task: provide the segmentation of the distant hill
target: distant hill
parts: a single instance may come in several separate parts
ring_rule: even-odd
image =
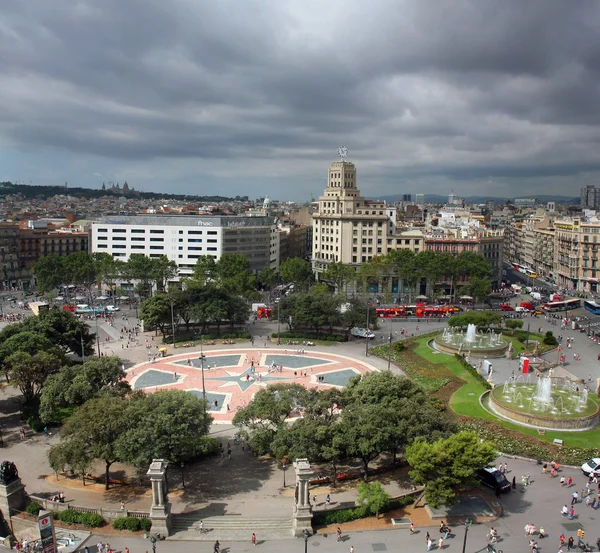
[[[580,198],[555,195],[532,195],[524,194],[518,198],[535,198],[541,202],[553,201],[557,203],[566,204],[579,204]],[[487,196],[471,196],[463,198],[467,204],[475,204],[484,203],[491,200],[497,203],[503,204],[509,200],[513,202],[515,198],[506,198]],[[448,200],[448,195],[424,194],[424,201],[427,203],[446,203]],[[384,200],[389,203],[402,201],[402,195],[392,195],[390,196],[381,196],[371,199]],[[416,196],[412,194],[413,202]]]
[[[99,198],[107,196],[115,196],[115,194],[107,190],[100,190],[77,187],[50,186],[15,184],[10,182],[0,182],[0,196],[19,194],[29,199],[38,198],[45,198],[57,195],[64,195],[66,194],[77,197],[83,197],[87,199]],[[170,199],[184,201],[218,202],[234,200],[232,198],[217,196],[205,196],[173,194],[133,191],[122,191],[117,197],[145,199]]]

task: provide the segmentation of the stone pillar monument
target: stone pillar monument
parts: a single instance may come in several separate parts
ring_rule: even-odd
[[[312,507],[310,503],[309,482],[314,473],[310,466],[308,459],[297,459],[293,464],[296,476],[295,502],[293,510],[293,536],[298,537],[303,536],[303,531],[308,530],[312,535]]]
[[[155,459],[151,464],[147,473],[151,480],[152,492],[152,504],[150,514],[150,518],[152,522],[152,531],[169,537],[171,530],[171,518],[170,505],[167,495],[167,489],[166,470],[169,463],[162,459]]]
[[[14,463],[7,461],[0,463],[0,508],[6,519],[25,508],[26,500],[25,487],[19,478],[17,469]]]

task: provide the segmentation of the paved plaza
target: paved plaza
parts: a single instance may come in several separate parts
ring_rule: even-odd
[[[297,352],[297,346],[264,346],[264,337],[277,328],[274,323],[259,321],[250,327],[256,344],[205,346],[205,389],[216,423],[210,434],[224,443],[231,440],[236,429],[228,424],[236,410],[249,402],[258,389],[272,382],[297,382],[310,387],[344,386],[352,375],[387,368],[387,361],[365,355],[365,341],[360,339],[329,347],[307,348],[304,354]],[[214,459],[185,468],[186,489],[171,493],[174,511],[190,517],[256,519],[291,516],[293,473],[287,472],[287,490],[283,489],[281,468],[271,461],[252,457],[235,448],[232,460]],[[494,523],[474,526],[470,529],[465,551],[472,553],[486,548],[485,537],[491,525],[498,529],[501,542],[495,547],[505,553],[526,552],[528,540],[523,527],[528,523],[544,527],[549,538],[540,541],[542,553],[558,551],[558,535],[574,536],[578,527],[585,528],[587,541],[594,543],[600,531],[598,512],[580,502],[576,507],[577,517],[572,521],[562,518],[559,512],[563,504],[570,503],[572,490],[582,491],[585,481],[579,469],[563,468],[563,474],[574,478],[573,489],[560,488],[559,482],[541,474],[541,468],[533,462],[501,457],[499,461],[509,463],[509,478],[516,477],[518,489],[500,498],[504,514]],[[69,501],[78,505],[116,507],[123,498],[128,509],[148,510],[150,500],[147,494],[129,494],[129,488],[114,488],[107,495],[100,489],[68,488],[64,479],[44,478],[39,475],[52,475],[45,454],[48,446],[59,441],[59,436],[30,435],[24,443],[18,440],[19,417],[15,394],[8,389],[1,402],[0,414],[5,444],[3,458],[16,462],[28,492],[49,495],[63,491]],[[145,333],[139,346],[127,346],[115,328],[100,322],[100,337],[112,339],[100,341],[102,353],[121,355],[127,369],[127,378],[135,389],[183,389],[202,395],[202,372],[199,348],[169,350],[169,356],[148,364],[144,338],[158,351],[160,339]],[[438,523],[432,522],[430,527],[419,527],[412,537],[406,529],[352,532],[343,544],[321,533],[309,539],[307,549],[348,553],[352,544],[356,553],[387,551],[401,553],[426,550],[424,539],[426,530],[435,535]],[[582,333],[561,329],[541,317],[524,319],[526,330],[528,323],[532,331],[552,329],[555,334],[574,338],[574,345],[568,350],[566,369],[575,377],[593,381],[600,376],[599,346]],[[220,539],[223,552],[254,550],[244,530],[202,535],[203,542],[170,541],[157,543],[156,552],[211,552],[214,539]],[[370,346],[384,342],[390,325],[396,335],[403,328],[408,335],[418,335],[446,327],[446,321],[386,321]],[[267,531],[258,530],[259,548],[268,552],[304,550],[303,540],[282,540]],[[140,537],[104,537],[118,552],[128,546],[132,553],[151,551],[151,544]],[[518,370],[518,361],[503,359],[494,359],[494,382],[503,382]],[[452,538],[446,541],[444,549],[462,552],[464,529],[454,524]],[[356,498],[353,490],[331,490],[332,502],[351,502]],[[521,475],[532,474],[532,485],[525,488],[520,483]],[[131,326],[136,322],[129,312],[121,324]],[[88,542],[92,553],[98,540],[94,535]],[[115,465],[116,475],[125,474],[125,468]],[[550,352],[545,358],[554,360],[557,352]],[[580,353],[581,361],[575,361],[572,355]],[[401,373],[401,368],[392,366],[392,372]],[[318,488],[315,493],[322,495],[326,489]],[[282,370],[268,370],[274,365]],[[102,473],[102,466],[93,472]],[[490,502],[497,501],[490,493]]]
[[[248,404],[257,391],[275,383],[297,383],[309,388],[344,388],[351,378],[378,369],[369,363],[340,354],[339,349],[327,351],[308,349],[288,349],[281,346],[276,349],[270,348],[261,350],[256,348],[216,350],[202,352],[192,351],[138,364],[127,370],[127,378],[133,389],[149,392],[175,389],[188,391],[202,398],[205,393],[211,415],[217,424],[230,423],[236,411]]]

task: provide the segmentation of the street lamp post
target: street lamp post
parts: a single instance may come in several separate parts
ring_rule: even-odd
[[[173,348],[175,348],[176,340],[175,335],[174,314],[174,307],[173,300],[174,299],[170,298],[171,315],[172,331],[172,342]]]
[[[275,300],[277,304],[277,345],[280,345],[280,298],[279,298]]]
[[[304,553],[307,553],[307,546],[309,535],[309,533],[307,529],[304,529],[303,532],[304,542],[305,544]],[[464,551],[462,552],[464,553]]]
[[[84,343],[83,337],[82,330],[80,330],[80,336],[82,352],[82,358],[83,362],[85,362],[85,358]]]
[[[184,470],[184,462],[182,461],[180,465],[181,469],[182,486],[185,490]]]
[[[393,335],[392,328],[392,324],[393,320],[390,316],[390,328],[389,341],[388,362],[388,372],[391,368],[391,364],[392,344]]]
[[[368,356],[369,344],[369,319],[370,305],[368,301],[367,302],[367,312],[366,323],[366,327],[365,346],[365,355]]]
[[[283,480],[283,487],[286,488],[286,474],[287,464],[284,462],[282,462]]]
[[[96,337],[97,347],[98,357],[101,357],[100,346],[99,338],[99,334],[98,321],[97,315],[94,311],[95,324],[96,328]]]
[[[466,548],[468,531],[470,527],[471,523],[471,519],[470,521],[469,519],[465,521],[465,531],[463,544],[462,553],[465,553]]]
[[[205,415],[206,413],[206,393],[205,389],[204,368],[204,363],[205,355],[203,354],[202,341],[202,335],[200,335],[201,339],[200,344],[201,350],[199,359],[201,364],[202,391],[203,395],[204,405]]]

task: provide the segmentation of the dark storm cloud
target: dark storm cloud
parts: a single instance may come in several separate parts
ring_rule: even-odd
[[[314,190],[313,176],[324,173],[337,145],[345,142],[363,174],[370,174],[371,193],[389,193],[401,182],[430,175],[432,187],[440,174],[452,180],[506,177],[517,190],[520,176],[535,188],[535,176],[553,178],[552,186],[563,189],[574,175],[597,170],[600,112],[600,3],[593,0],[575,2],[546,0],[422,2],[415,1],[274,1],[114,0],[6,0],[0,13],[0,144],[34,156],[45,149],[66,157],[102,159],[117,172],[132,176],[142,187],[149,171],[160,163],[160,178],[185,186],[194,172],[204,179],[246,176],[273,178],[294,173],[294,187],[278,196],[294,195],[299,187]]]

